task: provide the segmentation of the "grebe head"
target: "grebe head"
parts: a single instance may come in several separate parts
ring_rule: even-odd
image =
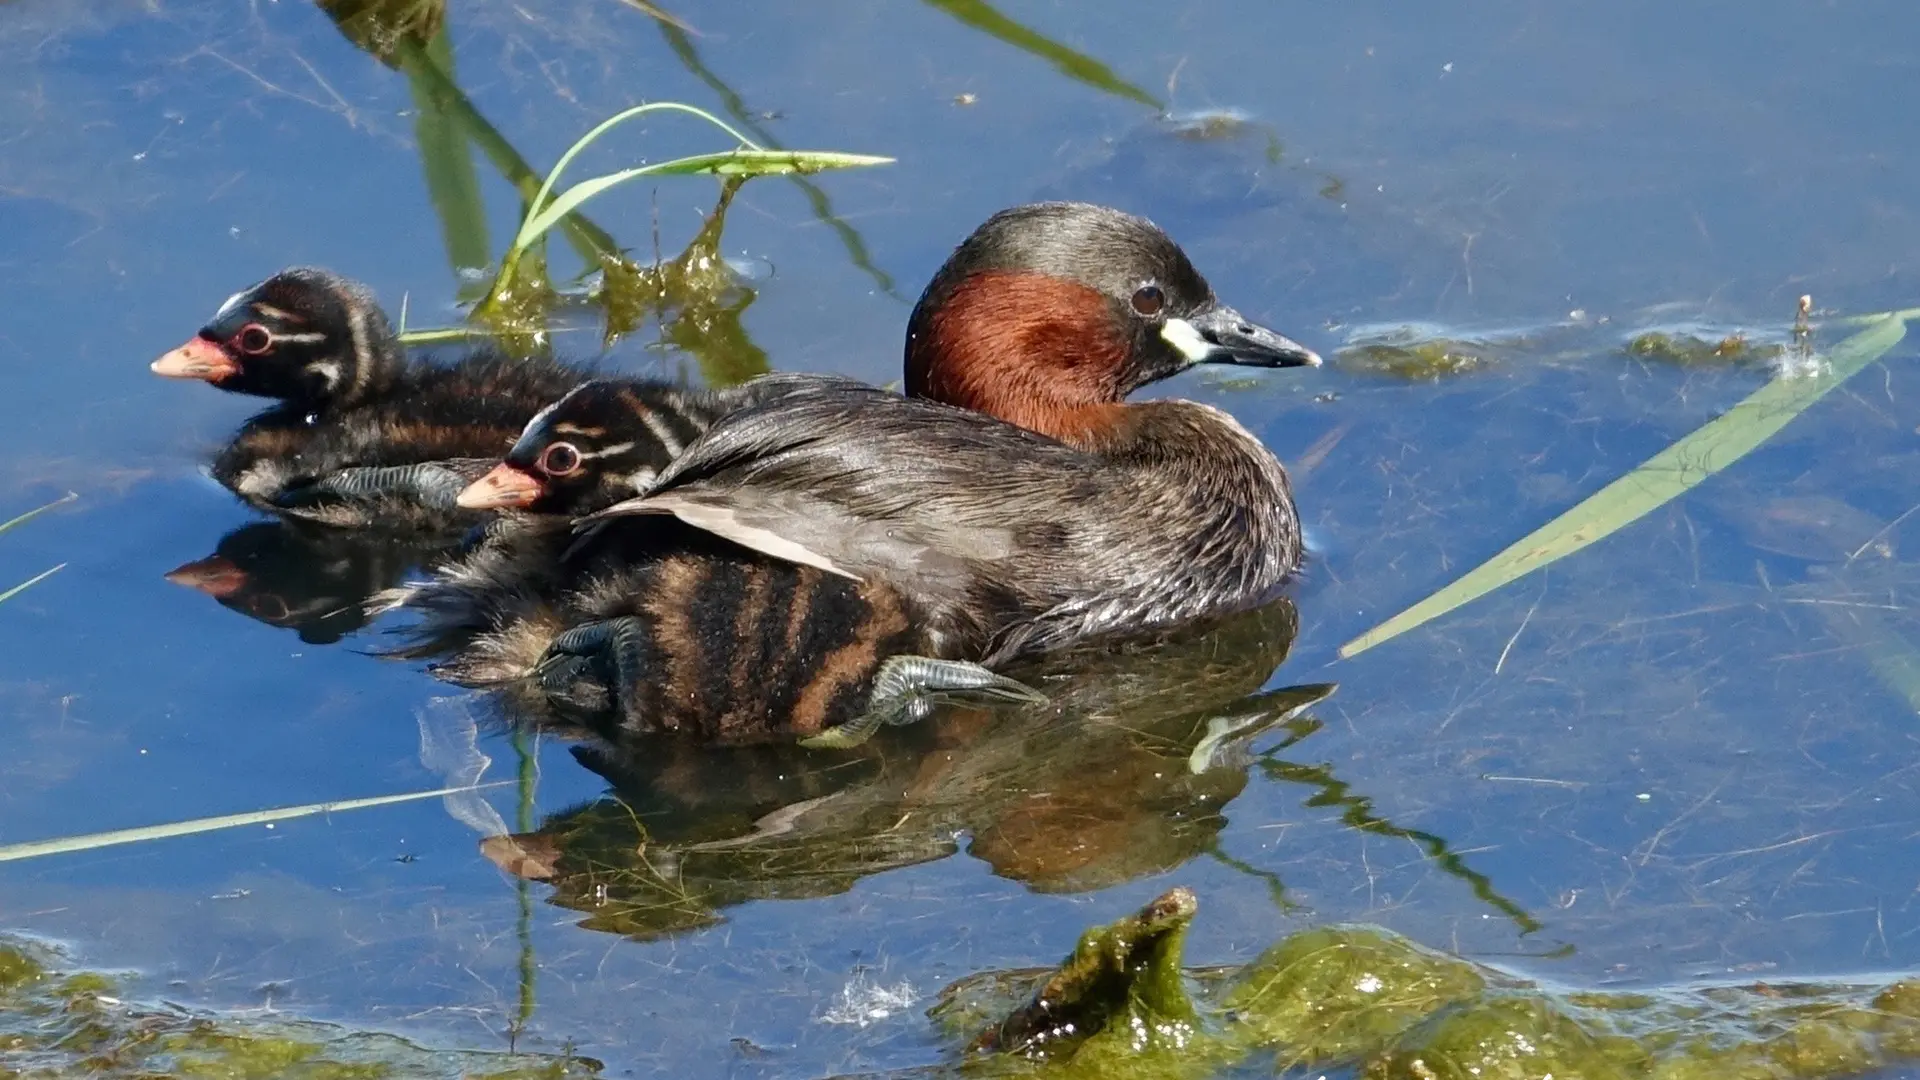
[[[1110,208],[1080,203],[1040,203],[995,214],[958,247],[924,292],[910,320],[906,349],[906,392],[985,412],[1071,443],[1094,439],[1121,422],[1120,403],[1134,390],[1202,362],[1265,367],[1312,366],[1322,362],[1314,352],[1241,316],[1222,303],[1176,243],[1151,222]]]
[[[200,379],[224,390],[274,398],[317,410],[348,405],[386,384],[401,360],[396,338],[383,312],[364,286],[324,270],[293,267],[229,298],[195,337],[154,361],[150,370],[165,377]]]
[[[645,422],[653,408],[619,380],[594,380],[579,386],[532,418],[500,465],[461,492],[457,504],[468,509],[521,509],[541,513],[583,515],[633,496],[654,478],[662,451]]]

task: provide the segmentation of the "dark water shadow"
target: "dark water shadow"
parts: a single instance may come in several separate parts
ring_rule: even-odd
[[[455,79],[455,57],[448,35],[445,0],[315,0],[315,4],[348,41],[383,64],[405,74],[418,112],[416,130],[424,176],[432,202],[441,219],[449,260],[456,272],[486,267],[490,261],[483,207],[468,147],[477,146],[525,202],[531,202],[544,179],[472,103]],[[563,218],[560,228],[583,261],[594,266],[601,257],[618,255],[619,246],[612,236],[578,212]]]
[[[1160,110],[1165,108],[1161,101],[1146,91],[1116,75],[1110,66],[1047,37],[1003,13],[983,0],[922,0],[930,7],[969,27],[1046,61],[1060,73],[1093,89]]]
[[[1513,922],[1523,935],[1541,930],[1544,924],[1520,905],[1498,892],[1490,878],[1472,868],[1443,837],[1427,831],[1397,825],[1375,812],[1371,798],[1352,792],[1350,784],[1339,779],[1328,764],[1310,765],[1287,761],[1278,756],[1283,747],[1262,752],[1257,763],[1262,774],[1273,780],[1315,789],[1302,805],[1311,808],[1338,808],[1343,825],[1359,832],[1408,840],[1421,850],[1440,870],[1466,884],[1475,897]],[[1559,955],[1562,949],[1544,955]]]

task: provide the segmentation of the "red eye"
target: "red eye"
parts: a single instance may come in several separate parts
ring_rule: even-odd
[[[1133,308],[1140,316],[1151,317],[1158,315],[1163,309],[1165,302],[1164,292],[1155,284],[1146,284],[1137,289],[1130,300]]]
[[[243,326],[233,339],[235,345],[241,352],[251,355],[262,355],[269,351],[273,344],[273,336],[268,329],[257,323],[250,323]]]
[[[550,445],[539,458],[539,468],[550,476],[565,476],[578,471],[582,463],[582,457],[578,450],[570,443],[561,442]]]

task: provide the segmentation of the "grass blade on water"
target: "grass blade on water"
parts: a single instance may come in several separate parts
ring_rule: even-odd
[[[666,111],[683,112],[706,120],[731,136],[743,147],[758,150],[758,146],[734,128],[706,111],[693,106],[672,102],[654,102],[626,109],[595,126],[569,147],[547,174],[529,204],[521,227],[510,247],[507,258],[514,259],[550,227],[550,223],[534,229],[534,221],[541,216],[554,187],[569,164],[590,145],[613,128],[627,121],[653,112]]]
[[[0,593],[0,604],[4,602],[56,573],[65,567],[67,563],[60,563]]]
[[[666,162],[624,170],[586,180],[561,193],[544,206],[529,213],[515,244],[516,251],[530,244],[565,215],[604,190],[633,179],[648,176],[674,176],[707,174],[729,177],[810,173],[833,169],[864,167],[891,163],[894,158],[839,152],[771,150],[751,148],[685,157]]]
[[[54,508],[77,500],[79,496],[76,492],[69,492],[65,496],[23,513],[5,522],[0,524],[0,534],[8,531]]]
[[[500,263],[500,269],[487,293],[474,310],[475,317],[505,328],[539,323],[538,312],[552,296],[538,247],[544,234],[596,195],[626,181],[646,176],[713,175],[728,177],[801,174],[891,163],[892,158],[836,152],[770,150],[759,146],[734,127],[698,107],[672,102],[654,102],[627,109],[594,126],[563,153],[526,205],[522,223]],[[703,119],[733,137],[738,147],[727,151],[692,156],[628,169],[586,180],[556,194],[555,190],[562,175],[577,156],[614,127],[650,112],[680,112]],[[589,263],[620,257],[617,252],[607,251]]]
[[[0,524],[0,533],[4,533],[58,506],[75,501],[80,496],[75,492],[69,492],[65,496],[28,511]],[[0,593],[1,604],[64,568],[67,564],[61,563],[32,577]]]
[[[408,347],[449,342],[460,342],[492,336],[490,332],[484,328],[462,327],[440,327],[426,329],[401,331],[396,336],[399,342]]]
[[[1341,647],[1338,654],[1346,659],[1410,630],[1613,533],[1682,494],[1752,451],[1821,397],[1897,345],[1904,338],[1906,312],[1890,312],[1866,321],[1866,328],[1841,342],[1830,353],[1826,370],[1815,376],[1778,376],[1727,411],[1439,591]]]
[[[193,820],[0,846],[0,863],[55,854],[78,852],[124,844],[189,835],[229,828],[282,821],[307,816],[389,805],[502,786],[506,781],[489,784],[311,804]]]

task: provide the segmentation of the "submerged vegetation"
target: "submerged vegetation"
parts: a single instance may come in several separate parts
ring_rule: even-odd
[[[1682,332],[1647,331],[1632,338],[1626,345],[1627,354],[1638,358],[1690,367],[1740,364],[1775,361],[1786,355],[1787,347],[1777,343],[1759,343],[1738,332],[1715,338],[1708,338]]]
[[[1429,597],[1340,647],[1340,655],[1347,658],[1380,644],[1608,536],[1690,490],[1753,451],[1818,400],[1891,350],[1904,339],[1910,312],[1889,312],[1867,318],[1863,327],[1817,360],[1781,370],[1775,377],[1733,407]],[[1632,340],[1649,348],[1688,351],[1669,336],[1644,334]],[[1744,357],[1756,352],[1743,338],[1728,337],[1712,348]],[[1804,300],[1798,333],[1808,361],[1815,360],[1806,338]]]
[[[678,103],[661,102],[640,105],[620,112],[583,135],[558,159],[525,209],[522,225],[507,249],[491,287],[474,311],[477,319],[509,332],[523,332],[542,324],[553,295],[538,246],[545,234],[593,197],[620,184],[643,177],[709,175],[736,181],[756,176],[801,174],[890,163],[892,158],[839,152],[774,150],[763,148],[706,110]],[[705,120],[738,142],[737,148],[619,170],[580,181],[560,192],[554,189],[571,161],[614,128],[657,111],[681,113]],[[616,253],[600,252],[598,257],[608,290],[641,277],[641,268]]]
[[[1429,336],[1411,328],[1397,328],[1392,332],[1364,336],[1334,354],[1334,363],[1344,370],[1410,381],[1432,381],[1484,370],[1494,363],[1494,350],[1489,343]]]
[[[765,372],[764,357],[738,329],[738,313],[752,298],[718,253],[727,203],[740,182],[756,176],[806,177],[822,171],[882,165],[894,159],[877,155],[781,148],[693,105],[654,101],[619,111],[578,138],[542,177],[466,97],[454,77],[444,0],[318,0],[347,40],[407,75],[418,111],[416,130],[425,180],[441,223],[449,258],[456,269],[471,276],[462,292],[471,300],[470,328],[412,331],[402,337],[415,344],[478,333],[492,335],[519,352],[546,348],[552,315],[564,296],[550,275],[546,236],[558,229],[594,282],[586,298],[605,312],[605,341],[630,333],[646,315],[681,317],[666,327],[668,341],[683,346],[698,336],[687,329],[720,323],[719,347],[694,349],[710,382],[725,384]],[[698,176],[720,177],[724,188],[708,225],[679,258],[642,263],[630,256],[613,235],[584,216],[585,204],[603,192],[640,178]],[[623,168],[558,187],[567,167],[616,128],[659,113],[691,116],[718,128],[734,144],[731,148]],[[521,200],[521,225],[496,263],[491,253],[484,208],[472,157],[475,148],[512,184]],[[834,225],[857,263],[869,266],[863,241],[833,216],[822,192],[807,186],[818,216]],[[684,24],[652,5],[637,5],[667,33],[671,45],[696,65]],[[738,97],[704,73],[730,103]]]
[[[13,1080],[84,1076],[104,1080],[378,1080],[403,1077],[472,1080],[580,1080],[602,1074],[598,1063],[573,1056],[430,1050],[398,1037],[285,1018],[243,1018],[199,1014],[171,1005],[140,1006],[122,999],[115,979],[98,973],[67,971],[59,956],[32,943],[0,938],[0,1076]]]

